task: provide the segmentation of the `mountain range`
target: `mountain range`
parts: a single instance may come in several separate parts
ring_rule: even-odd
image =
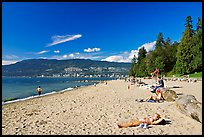
[[[47,76],[55,77],[66,76],[70,77],[91,76],[89,75],[96,76],[105,76],[124,75],[128,75],[128,71],[130,70],[131,64],[132,63],[120,63],[116,62],[98,61],[87,59],[70,59],[66,60],[46,59],[27,59],[29,60],[25,60],[15,63],[16,64],[4,65],[2,67],[2,76],[26,76],[30,77]]]

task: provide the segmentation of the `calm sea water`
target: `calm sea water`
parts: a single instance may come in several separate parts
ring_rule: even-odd
[[[43,90],[42,95],[50,94],[51,93],[58,92],[64,90],[69,90],[74,88],[77,87],[92,85],[93,85],[95,81],[110,80],[116,79],[114,78],[22,78],[6,77],[2,77],[2,103],[4,100],[11,99],[23,99],[33,97],[37,97],[37,95],[36,88],[40,85]],[[89,81],[87,82],[81,82],[85,80]]]

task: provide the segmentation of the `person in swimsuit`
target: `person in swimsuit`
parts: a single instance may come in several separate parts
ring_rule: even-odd
[[[42,88],[40,86],[35,90],[37,91],[39,96],[40,96],[42,92]]]
[[[163,96],[163,94],[159,88],[158,90],[156,90],[155,94],[157,95],[153,95],[146,97],[148,98],[142,99],[136,99],[136,101],[141,102],[163,102],[165,100]]]
[[[133,127],[143,125],[141,124],[155,125],[159,124],[163,119],[163,117],[162,119],[158,113],[156,113],[152,116],[143,118],[144,119],[139,119],[133,120],[129,122],[118,124],[118,127],[121,128]]]
[[[154,95],[148,97],[143,100],[145,102],[149,102],[147,101],[154,100],[156,102],[157,101],[164,100],[163,93],[162,94],[161,90],[157,89],[159,90],[156,90],[155,94],[156,92],[156,96]]]

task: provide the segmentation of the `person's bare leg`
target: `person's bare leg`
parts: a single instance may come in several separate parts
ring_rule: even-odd
[[[152,99],[152,96],[150,96],[146,98],[145,97],[144,101],[148,101],[148,100]]]
[[[142,122],[137,119],[138,120],[133,120],[129,122],[120,124],[118,124],[119,129],[120,128],[125,128],[130,127],[139,126]]]

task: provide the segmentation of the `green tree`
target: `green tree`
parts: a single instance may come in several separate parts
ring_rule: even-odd
[[[156,56],[154,51],[149,51],[146,56],[146,60],[145,61],[147,69],[146,67],[146,69],[148,74],[152,73],[155,69],[156,68],[155,64],[155,60]]]
[[[135,55],[134,56],[132,60],[131,59],[132,62],[131,67],[129,71],[129,76],[131,76],[135,77],[135,75],[136,69],[135,71],[137,59]]]
[[[202,32],[202,21],[199,17],[198,20],[198,21],[196,25],[196,32],[199,32],[201,30]]]
[[[191,62],[193,58],[193,54],[191,50],[193,46],[192,37],[193,37],[192,22],[191,16],[187,16],[186,21],[185,28],[186,26],[186,28],[183,34],[180,44],[178,46],[176,57],[177,57],[176,66],[176,72],[182,74],[186,74],[190,73],[192,69]]]
[[[159,56],[155,59],[155,65],[160,71],[161,74],[164,70],[165,63],[164,62],[163,57]]]
[[[146,56],[147,52],[145,48],[143,47],[139,49],[138,56],[138,64],[141,64],[142,62],[142,58],[143,60]]]
[[[170,37],[167,37],[167,38],[165,42],[165,46],[166,48],[171,45],[171,42]]]
[[[199,17],[198,19],[196,31],[196,33],[193,38],[193,45],[192,49],[193,55],[193,59],[191,63],[192,67],[192,72],[197,71],[202,71],[202,21]]]
[[[165,51],[165,42],[163,36],[163,35],[160,31],[159,33],[156,41],[155,50],[154,49],[153,54],[152,58],[153,57],[152,59],[154,64],[154,70],[156,67],[160,69],[160,72],[164,71],[166,69],[164,69],[166,57],[167,57]],[[160,60],[160,64],[159,62]]]
[[[155,46],[155,50],[159,50],[164,47],[165,43],[163,36],[163,35],[160,31],[159,34],[158,34]]]

